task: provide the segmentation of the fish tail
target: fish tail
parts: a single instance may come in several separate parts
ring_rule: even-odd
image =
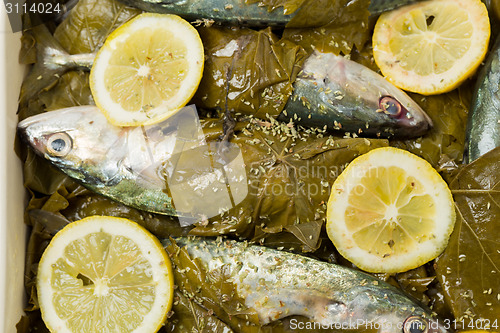
[[[36,46],[37,60],[24,80],[20,92],[19,102],[21,106],[27,105],[30,100],[41,91],[49,87],[55,83],[62,74],[75,65],[75,64],[68,60],[69,54],[53,36],[45,25],[41,24],[32,28],[31,31],[35,40]]]

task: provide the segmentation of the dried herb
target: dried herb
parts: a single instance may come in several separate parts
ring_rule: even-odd
[[[254,0],[246,2],[258,2],[268,7],[270,11],[280,7],[284,9],[286,14],[297,13],[287,25],[282,36],[291,40],[308,50],[317,49],[324,52],[329,52],[349,54],[355,45],[357,49],[362,49],[364,45],[370,38],[369,19],[370,14],[368,10],[369,0],[276,0],[268,0],[260,1]]]
[[[287,237],[290,246],[300,247],[304,251],[313,251],[319,248],[321,230],[326,217],[326,205],[333,182],[347,164],[356,157],[378,147],[387,146],[387,140],[379,139],[349,138],[337,138],[325,135],[324,130],[298,129],[292,123],[284,124],[270,118],[266,121],[254,120],[236,131],[236,136],[230,141],[239,146],[245,163],[248,182],[248,193],[245,199],[233,208],[219,216],[198,224],[190,233],[194,235],[211,236],[230,234],[249,239],[258,240],[264,243],[266,238],[272,235]],[[208,138],[218,138],[222,132],[222,126],[216,121],[205,123]]]
[[[288,98],[293,90],[292,84],[301,67],[306,55],[302,48],[287,40],[280,40],[268,29],[257,31],[248,29],[209,27],[199,29],[205,50],[206,58],[203,77],[195,97],[194,102],[200,107],[223,110],[227,107],[235,112],[265,118],[267,114],[277,117],[283,109]]]

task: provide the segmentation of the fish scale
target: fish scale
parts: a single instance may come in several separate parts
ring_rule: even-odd
[[[403,324],[408,317],[417,316],[422,320],[430,320],[429,332],[446,332],[445,327],[438,325],[437,319],[433,319],[429,310],[425,309],[396,288],[365,273],[334,264],[324,262],[296,254],[255,245],[229,240],[216,240],[203,238],[181,237],[173,239],[176,245],[185,248],[190,256],[201,261],[205,270],[208,272],[224,268],[228,275],[228,281],[235,285],[239,297],[244,300],[246,306],[255,310],[258,315],[260,324],[264,325],[276,320],[293,315],[302,315],[322,325],[355,325],[351,328],[366,329],[363,325],[380,327],[379,332],[401,332]],[[164,240],[167,251],[176,251],[171,246],[171,240]]]
[[[152,12],[178,15],[189,20],[205,19],[232,25],[265,26],[284,26],[293,18],[295,13],[288,15],[281,9],[272,11],[268,11],[267,7],[257,5],[257,3],[251,4],[246,3],[246,0],[230,0],[226,1],[212,0],[197,1],[195,0],[165,0],[161,1],[149,0],[143,0],[139,1],[133,0],[120,0],[122,3],[145,11]]]

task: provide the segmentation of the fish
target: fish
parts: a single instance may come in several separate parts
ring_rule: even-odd
[[[382,137],[416,137],[425,134],[432,126],[432,119],[407,94],[393,85],[379,74],[360,64],[332,53],[322,53],[315,50],[306,60],[294,83],[294,90],[292,95],[288,100],[284,108],[286,115],[282,113],[277,119],[282,121],[297,120],[298,124],[310,127],[326,128],[362,135]]]
[[[251,3],[247,0],[230,0],[226,1],[214,0],[204,0],[202,1],[192,0],[118,0],[128,6],[137,8],[148,12],[152,12],[168,14],[176,14],[188,20],[198,20],[205,19],[228,25],[240,25],[258,27],[268,26],[279,27],[285,27],[290,21],[296,15],[297,11],[291,12],[284,7],[279,7],[271,10],[257,2]],[[374,0],[370,2],[368,9],[371,15],[377,15],[386,11],[395,9],[414,2],[418,0]],[[296,28],[305,28],[318,27],[313,20],[309,20],[300,26],[293,26]]]
[[[432,121],[422,108],[405,93],[380,75],[368,68],[344,57],[316,51],[306,59],[301,72],[294,83],[294,92],[289,98],[284,111],[278,116],[278,120],[287,121],[292,120],[301,126],[322,128],[325,126],[329,129],[344,132],[351,132],[357,135],[379,137],[416,137],[425,134],[432,126]],[[44,25],[33,28],[33,34],[36,40],[38,60],[23,83],[21,90],[20,104],[23,105],[39,91],[54,81],[66,71],[77,68],[90,70],[95,54],[87,54],[69,55],[55,40]]]
[[[500,35],[496,40],[487,58],[483,67],[478,74],[475,90],[469,113],[466,134],[466,145],[464,162],[468,163],[473,162],[481,156],[500,145]]]
[[[234,284],[238,298],[243,300],[244,305],[257,313],[260,326],[289,316],[300,315],[324,327],[339,327],[388,333],[415,332],[444,333],[448,331],[443,323],[433,316],[430,311],[393,286],[370,275],[356,270],[293,253],[231,240],[215,239],[192,237],[176,237],[164,240],[163,244],[175,263],[180,248],[186,250],[190,257],[196,259],[208,276],[221,276],[216,271],[224,270],[227,281]],[[185,292],[186,286],[178,280],[179,291]],[[188,273],[184,284],[191,285]],[[195,271],[190,275],[198,275]]]
[[[71,177],[82,182],[91,188],[95,186],[101,189],[100,193],[105,196],[113,197],[131,193],[123,198],[127,205],[134,207],[137,201],[143,202],[152,211],[160,210],[157,206],[160,201],[164,212],[174,214],[175,212],[171,204],[171,198],[165,193],[156,190],[157,185],[163,188],[164,184],[154,177],[147,177],[141,176],[140,171],[151,166],[151,159],[161,159],[163,153],[170,157],[168,150],[157,149],[151,158],[144,141],[141,127],[131,128],[123,128],[111,126],[96,106],[79,106],[41,114],[24,120],[18,123],[18,131],[23,139],[31,144],[35,152],[48,160]],[[174,139],[175,132],[165,134],[164,143]],[[135,159],[129,159],[126,154],[129,150],[136,154]]]
[[[190,225],[201,218],[208,218],[221,214],[243,200],[247,193],[246,172],[238,145],[226,143],[223,150],[218,142],[207,143],[194,105],[185,107],[167,120],[154,125],[133,127],[118,127],[111,124],[96,106],[90,105],[66,108],[41,114],[27,118],[18,123],[18,132],[21,138],[31,146],[37,154],[45,158],[65,173],[94,192],[131,207],[145,211],[178,217],[182,226]]]

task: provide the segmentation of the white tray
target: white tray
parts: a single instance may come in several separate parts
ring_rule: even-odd
[[[7,18],[4,4],[0,3],[0,58],[4,59],[1,67],[0,90],[0,124],[1,128],[0,135],[0,166],[0,286],[0,331],[7,333],[16,332],[15,326],[22,314],[26,299],[23,286],[24,272],[24,261],[26,245],[26,228],[23,222],[23,213],[25,202],[25,192],[22,185],[22,166],[13,149],[17,119],[16,111],[20,87],[24,72],[24,67],[18,64],[18,57],[20,46],[20,33],[13,33]]]

